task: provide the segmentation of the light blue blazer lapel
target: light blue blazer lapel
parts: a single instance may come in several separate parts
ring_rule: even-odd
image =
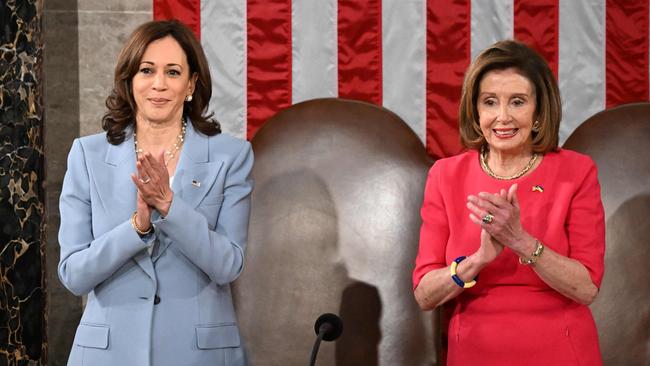
[[[130,175],[136,171],[135,162],[135,150],[132,129],[125,130],[126,134],[125,141],[118,145],[109,144],[103,166],[94,171],[94,183],[108,217],[103,219],[112,219],[116,221],[112,226],[116,226],[131,217],[136,208],[136,199],[137,189],[131,180]],[[154,269],[148,251],[143,250],[133,258],[136,262],[151,279],[155,281]]]
[[[211,160],[209,145],[209,137],[196,131],[190,122],[187,123],[186,134],[179,162],[176,169],[172,185],[172,189],[174,193],[174,199],[179,198],[189,205],[193,208],[198,207],[203,199],[209,191],[218,176],[223,161],[214,159]],[[159,247],[153,257],[154,262],[161,256],[171,243],[169,239],[165,237],[159,243]]]

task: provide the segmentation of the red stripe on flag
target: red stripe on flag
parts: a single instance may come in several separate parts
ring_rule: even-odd
[[[291,0],[248,0],[247,5],[247,136],[250,140],[264,122],[278,111],[291,105],[292,66],[291,13]]]
[[[647,101],[649,97],[649,65],[648,54],[649,50],[648,39],[649,6],[648,1],[624,1],[606,0],[606,107],[610,107],[626,103],[641,101]]]
[[[382,48],[381,25],[381,0],[339,0],[338,5],[338,87],[339,97],[344,98],[362,100],[381,105],[382,101]]]
[[[427,18],[426,41],[427,45],[426,98],[426,146],[429,153],[438,157],[444,157],[458,154],[462,149],[459,138],[458,125],[458,111],[462,85],[465,71],[470,62],[471,54],[470,36],[471,32],[471,5],[470,0],[427,0]]]
[[[526,0],[514,0],[514,37],[532,47],[544,57],[557,79],[558,74],[559,36],[559,0],[538,0],[534,1]]]
[[[198,39],[200,39],[201,18],[200,9],[200,0],[153,0],[153,10],[154,20],[164,20],[177,19],[192,29]]]

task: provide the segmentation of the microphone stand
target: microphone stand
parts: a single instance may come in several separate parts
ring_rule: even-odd
[[[316,321],[314,327],[317,337],[313,347],[310,359],[310,366],[314,366],[321,341],[323,340],[328,341],[334,341],[340,336],[343,330],[343,325],[341,319],[337,315],[329,313],[321,315]]]
[[[310,360],[310,366],[314,366],[319,348],[321,342],[324,336],[328,331],[331,326],[326,323],[321,325],[321,326],[312,350]]]

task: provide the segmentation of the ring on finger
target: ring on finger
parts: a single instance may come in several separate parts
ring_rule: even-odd
[[[147,178],[143,180],[142,178],[139,179],[141,183],[146,184],[150,182],[151,180],[150,176],[149,178],[148,176]]]
[[[494,216],[492,214],[488,213],[482,217],[482,222],[486,224],[491,224],[493,222],[494,218]]]

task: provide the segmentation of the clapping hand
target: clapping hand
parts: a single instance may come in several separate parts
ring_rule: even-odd
[[[467,206],[470,211],[470,218],[475,224],[479,225],[495,240],[505,246],[509,247],[517,252],[519,252],[527,234],[521,225],[520,216],[520,208],[516,193],[517,189],[517,184],[513,184],[507,192],[503,189],[497,194],[493,194],[485,192],[481,192],[477,195],[469,195]]]
[[[131,176],[133,183],[138,187],[138,195],[147,205],[156,209],[162,216],[166,216],[171,205],[173,194],[169,184],[169,175],[166,167],[164,163],[164,152],[156,159],[149,152],[139,155],[136,163],[137,175],[133,174]]]

